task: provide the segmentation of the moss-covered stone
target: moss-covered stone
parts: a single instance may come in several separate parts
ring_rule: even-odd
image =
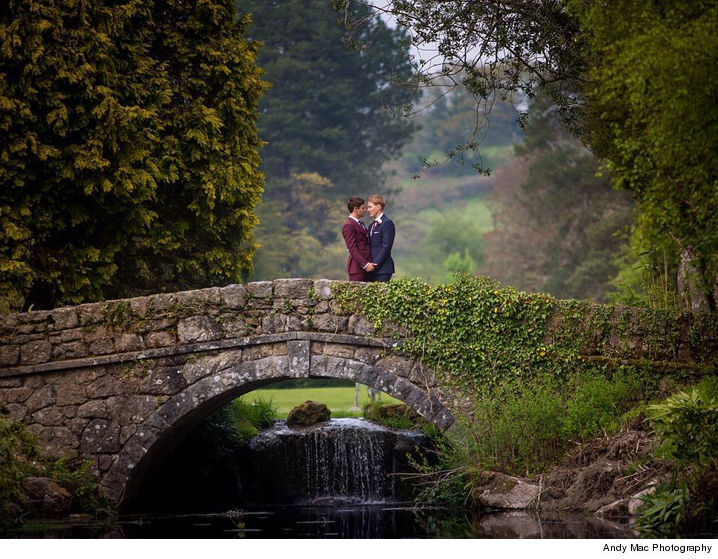
[[[325,404],[310,400],[308,400],[303,403],[293,408],[289,413],[287,419],[287,424],[291,426],[306,426],[313,425],[317,423],[330,420],[331,412]]]

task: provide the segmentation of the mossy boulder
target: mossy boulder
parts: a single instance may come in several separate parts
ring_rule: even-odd
[[[303,403],[293,408],[289,413],[287,419],[287,425],[292,426],[306,426],[313,425],[317,423],[330,420],[331,412],[325,404],[310,400],[308,400]]]
[[[401,403],[395,404],[370,404],[365,405],[364,414],[365,418],[394,428],[419,428],[428,423],[418,413],[406,405]]]

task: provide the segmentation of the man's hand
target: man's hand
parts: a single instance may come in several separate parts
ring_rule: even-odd
[[[369,272],[373,272],[376,267],[376,264],[369,262],[365,268],[365,271]]]

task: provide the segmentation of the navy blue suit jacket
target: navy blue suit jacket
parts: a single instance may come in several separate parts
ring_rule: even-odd
[[[371,261],[377,264],[377,266],[372,273],[377,274],[393,274],[395,270],[391,252],[395,236],[395,227],[393,222],[385,213],[382,217],[382,223],[370,226]]]

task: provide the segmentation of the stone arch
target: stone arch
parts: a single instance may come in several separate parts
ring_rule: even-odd
[[[366,348],[359,360],[354,349],[351,356],[322,353],[321,345],[313,348],[309,340],[287,341],[287,354],[244,359],[241,351],[230,351],[217,355],[200,359],[185,370],[185,376],[197,375],[197,379],[161,405],[144,420],[119,451],[110,470],[102,477],[101,484],[109,498],[116,504],[121,504],[133,496],[153,458],[162,455],[175,440],[214,410],[243,394],[265,385],[294,378],[337,378],[358,382],[377,389],[404,402],[422,416],[444,430],[449,428],[454,421],[451,414],[442,402],[441,394],[429,388],[432,383],[424,370],[423,387],[409,380],[410,373],[416,370],[418,363],[400,356],[378,358],[384,350]],[[208,359],[213,363],[213,368],[206,367]]]

